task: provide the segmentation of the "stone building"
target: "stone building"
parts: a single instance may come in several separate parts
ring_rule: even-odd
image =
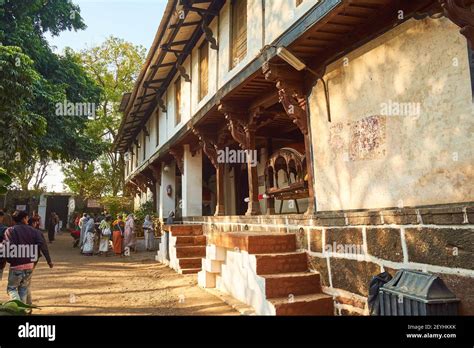
[[[393,274],[401,268],[438,274],[460,300],[460,314],[474,314],[474,185],[473,155],[474,15],[468,1],[427,0],[413,1],[377,0],[218,0],[200,1],[170,0],[143,68],[132,92],[123,96],[121,110],[125,113],[114,148],[125,155],[127,189],[135,195],[136,205],[151,199],[163,221],[172,210],[185,225],[167,227],[159,259],[183,273],[198,273],[200,286],[215,287],[254,307],[259,314],[310,314],[367,315],[368,281],[383,270]]]

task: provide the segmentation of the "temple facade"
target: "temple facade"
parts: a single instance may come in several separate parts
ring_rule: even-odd
[[[437,274],[460,300],[459,314],[474,314],[474,171],[473,134],[474,52],[474,13],[467,1],[430,0],[410,1],[380,0],[215,0],[201,1],[169,0],[152,46],[133,91],[123,96],[120,108],[124,115],[114,149],[125,157],[126,189],[134,197],[136,206],[151,200],[163,222],[172,211],[181,225],[164,226],[158,259],[183,273],[198,273],[199,285],[223,291],[254,308],[257,314],[368,315],[368,283],[373,276],[385,271],[393,275],[402,268]]]

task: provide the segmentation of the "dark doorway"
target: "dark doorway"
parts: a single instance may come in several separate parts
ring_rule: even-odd
[[[64,228],[67,224],[68,220],[69,200],[70,196],[47,196],[46,218],[45,225],[45,229],[48,230],[50,223],[51,217],[51,213],[54,212],[59,215],[59,220],[62,221],[62,225]]]
[[[203,184],[202,191],[202,216],[213,216],[215,212],[217,196],[216,175],[216,170],[207,156],[202,156],[203,160],[202,173],[202,180]]]
[[[248,203],[244,200],[249,197],[249,190],[248,179],[247,164],[242,164],[234,167],[235,173],[236,200],[236,215],[245,215],[248,208]]]

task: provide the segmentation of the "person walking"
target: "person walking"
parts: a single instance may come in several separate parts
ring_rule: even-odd
[[[40,227],[40,222],[41,218],[39,214],[35,211],[33,211],[33,213],[29,220],[28,219],[28,224],[34,228],[37,229],[41,228]]]
[[[80,234],[79,242],[79,246],[82,246],[84,240],[86,229],[86,224],[88,220],[89,217],[87,213],[83,213],[83,215],[81,219],[79,220]]]
[[[33,271],[35,264],[38,260],[39,255],[38,250],[44,255],[50,268],[54,268],[45,239],[40,231],[28,225],[28,213],[21,211],[13,213],[13,218],[15,222],[14,226],[8,228],[5,233],[3,244],[7,244],[10,249],[14,246],[19,249],[28,250],[36,250],[37,252],[30,255],[23,255],[20,257],[16,257],[0,259],[0,269],[2,272],[5,267],[6,263],[10,264],[7,288],[7,292],[12,300],[19,300],[30,305],[31,300],[30,291],[30,287]]]
[[[154,248],[155,239],[154,238],[154,228],[153,223],[149,215],[148,214],[145,218],[143,225],[144,234],[145,240],[145,247],[147,251],[152,251]]]
[[[56,226],[58,225],[59,221],[58,217],[55,212],[52,212],[51,215],[50,219],[50,223],[48,227],[48,237],[49,243],[51,243],[55,240],[55,236],[57,228]]]
[[[109,246],[109,242],[111,234],[112,234],[111,229],[111,216],[106,216],[100,223],[99,228],[101,236],[100,238],[99,249],[99,255],[103,254],[107,255]]]
[[[129,248],[129,250],[131,250],[135,251],[136,243],[135,225],[134,218],[133,214],[129,214],[126,221],[125,225],[124,242],[124,248]]]
[[[118,215],[117,220],[115,220],[112,226],[112,234],[113,248],[115,255],[122,255],[122,249],[125,224],[121,215]]]
[[[83,243],[82,248],[82,254],[86,255],[87,256],[92,256],[93,254],[94,247],[95,231],[95,222],[93,217],[89,217],[89,218],[85,224],[85,234]]]

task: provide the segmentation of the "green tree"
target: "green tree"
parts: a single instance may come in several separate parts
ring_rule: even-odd
[[[121,114],[118,110],[120,103],[123,94],[132,90],[145,59],[145,49],[141,46],[137,46],[118,38],[111,36],[101,45],[82,51],[79,56],[86,70],[103,90],[102,97],[96,118],[90,124],[89,133],[92,138],[105,140],[108,147],[98,162],[102,172],[96,174],[106,176],[109,180],[110,194],[114,196],[123,191],[124,179],[124,160],[120,155],[112,151],[112,145],[117,135],[121,120]]]
[[[95,162],[87,163],[83,161],[75,161],[68,164],[63,167],[63,171],[65,175],[64,184],[66,184],[73,193],[85,198],[99,198],[106,194],[110,191],[110,179],[104,175],[104,168],[100,168],[100,163],[99,165]]]
[[[36,113],[30,111],[32,101],[35,91],[41,82],[41,77],[34,69],[32,60],[22,52],[21,48],[8,46],[0,46],[0,127],[3,131],[2,137],[0,137],[0,160],[3,166],[7,169],[11,169],[15,162],[19,163],[23,158],[27,158],[27,154],[32,147],[34,147],[37,138],[43,136],[46,131],[46,121],[44,117]]]
[[[89,121],[87,115],[69,116],[57,115],[57,104],[65,102],[99,104],[102,90],[83,68],[79,59],[71,50],[66,50],[63,55],[58,55],[53,52],[44,36],[46,32],[56,35],[65,30],[84,30],[85,25],[80,15],[79,7],[68,0],[24,0],[20,1],[0,0],[0,41],[3,45],[0,52],[0,64],[11,69],[7,70],[2,67],[0,74],[7,75],[0,85],[8,94],[1,94],[10,100],[0,112],[1,126],[8,124],[9,133],[7,139],[15,139],[6,146],[1,148],[5,150],[3,165],[6,166],[23,188],[27,187],[33,177],[32,173],[43,172],[50,160],[70,161],[78,159],[85,161],[91,161],[97,158],[103,149],[102,142],[86,134]],[[36,179],[42,180],[45,175],[37,175]],[[42,183],[35,182],[37,187]],[[11,81],[16,84],[11,86]]]
[[[0,194],[5,194],[7,191],[8,186],[12,183],[12,180],[10,176],[9,176],[4,168],[0,168]]]

